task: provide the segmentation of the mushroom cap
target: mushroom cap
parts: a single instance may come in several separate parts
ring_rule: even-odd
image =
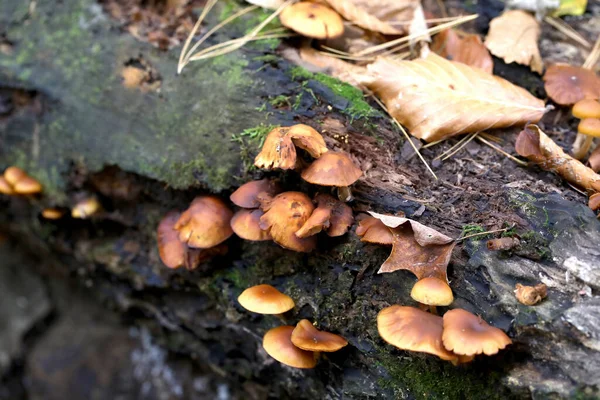
[[[4,177],[9,184],[14,187],[14,185],[22,179],[27,176],[26,172],[20,168],[18,167],[12,166],[7,168],[4,172]]]
[[[319,158],[320,156],[328,151],[326,144],[321,134],[310,126],[303,124],[297,124],[290,127],[288,134],[292,140],[295,146],[307,151],[313,158]]]
[[[230,223],[233,213],[221,199],[211,196],[201,196],[195,198],[188,209],[182,213],[174,228],[179,232],[179,239],[192,248],[201,248],[205,249],[213,247],[227,240],[233,233]]]
[[[268,331],[263,338],[263,349],[273,358],[281,363],[292,367],[308,369],[316,366],[318,354],[310,351],[303,350],[297,347],[292,343],[291,338],[294,326],[279,326]]]
[[[253,241],[262,241],[271,240],[272,238],[268,231],[262,230],[260,227],[260,219],[264,214],[262,210],[258,209],[243,209],[236,212],[231,219],[231,227],[235,234],[243,239]]]
[[[179,232],[173,228],[180,217],[180,212],[172,211],[167,213],[160,222],[157,229],[157,242],[160,258],[164,265],[173,269],[183,266],[185,263],[187,246],[179,240]]]
[[[346,153],[329,151],[325,153],[302,172],[301,177],[306,181],[313,184],[324,186],[346,187],[351,185],[362,176],[362,172],[354,163]]]
[[[315,328],[309,320],[303,318],[294,329],[291,338],[293,344],[301,349],[309,351],[324,352],[334,352],[339,350],[348,344],[347,340],[340,336],[332,333],[321,331]]]
[[[11,184],[2,176],[0,176],[0,193],[8,195],[13,195],[14,191]]]
[[[419,352],[423,352],[435,355],[444,360],[455,361],[459,358],[450,351],[446,350],[442,344],[442,338],[443,322],[442,317],[425,312],[413,307],[395,305],[386,308],[380,311],[377,317],[377,325],[380,336],[388,343],[400,349]]]
[[[371,216],[366,216],[360,220],[356,230],[356,234],[361,237],[361,241],[369,243],[373,243],[385,245],[392,245],[394,238],[393,234],[390,229],[380,220]]]
[[[251,181],[244,184],[231,194],[230,199],[237,206],[248,209],[261,207],[260,197],[265,195],[270,196],[274,196],[281,191],[279,185],[275,182],[269,179],[263,179],[261,180]]]
[[[285,8],[281,13],[279,17],[282,25],[295,31],[306,37],[321,39],[329,39],[338,37],[342,35],[344,31],[344,25],[341,16],[336,12],[330,8],[322,4],[305,1],[302,1]]]
[[[600,98],[600,80],[593,71],[579,67],[562,64],[551,65],[547,70],[543,78],[545,82],[544,87],[549,97],[558,104],[563,105],[572,105],[583,99],[596,99]]]
[[[71,217],[79,219],[85,219],[95,214],[101,209],[101,205],[98,200],[94,197],[90,197],[80,201],[75,205],[71,211]]]
[[[281,314],[294,308],[295,304],[292,298],[282,293],[273,286],[266,284],[262,284],[248,288],[242,292],[238,298],[240,305],[249,311],[261,314]]]
[[[592,195],[591,195],[589,199],[589,203],[588,204],[590,208],[594,211],[600,209],[600,193],[596,193]]]
[[[60,209],[56,208],[47,208],[43,210],[41,214],[43,218],[50,220],[56,220],[62,218],[64,215],[64,211]]]
[[[584,99],[579,101],[573,106],[572,111],[573,116],[580,119],[593,118],[600,118],[600,103],[596,100],[588,99]]]
[[[26,176],[21,179],[13,185],[13,189],[17,194],[28,195],[40,193],[42,192],[42,187],[40,183],[36,180],[26,175]]]
[[[578,125],[578,132],[586,135],[596,137],[600,137],[600,119],[596,118],[587,118],[580,121]]]
[[[502,330],[491,326],[479,317],[463,309],[454,309],[445,313],[443,317],[443,332],[442,339],[445,348],[457,354],[470,356],[483,353],[487,355],[493,355],[513,342]]]
[[[295,232],[295,235],[300,238],[306,238],[317,234],[322,231],[323,228],[327,228],[330,226],[331,208],[321,207],[317,207],[306,221],[299,230]]]
[[[316,246],[316,237],[298,238],[295,233],[304,225],[314,211],[314,207],[309,197],[302,193],[298,192],[284,192],[274,197],[273,200],[264,206],[265,213],[260,219],[260,225],[261,229],[266,230],[270,233],[274,241],[283,247],[292,250],[300,252],[311,252]]]
[[[445,281],[434,277],[427,277],[418,281],[413,287],[411,291],[411,297],[416,301],[423,304],[438,306],[446,306],[451,304],[454,300],[451,288]]]
[[[353,213],[351,207],[345,203],[327,194],[318,194],[315,198],[319,207],[324,206],[331,208],[331,214],[329,220],[329,226],[326,230],[327,235],[331,237],[336,237],[344,235],[348,230],[354,221]]]
[[[273,129],[267,136],[260,153],[256,156],[254,164],[256,167],[264,169],[292,169],[296,167],[297,155],[296,146],[305,150],[313,157],[317,158],[328,151],[323,138],[316,130],[306,125],[301,124],[290,127],[281,127]]]

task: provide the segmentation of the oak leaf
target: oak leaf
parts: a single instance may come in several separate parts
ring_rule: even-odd
[[[406,33],[412,20],[414,11],[420,4],[420,0],[380,0],[376,1],[368,0],[325,0],[328,4],[347,20],[362,28],[372,31],[392,35],[397,35]]]
[[[479,36],[474,34],[469,34],[451,29],[446,29],[435,36],[431,48],[431,50],[440,56],[452,61],[460,62],[467,65],[478,68],[490,74],[493,72],[493,60],[488,50],[484,45]]]
[[[385,104],[391,115],[408,128],[413,136],[429,142],[444,139],[455,135],[539,121],[545,112],[544,102],[536,98],[525,90],[503,79],[458,62],[449,61],[431,52],[427,58],[410,61],[396,61],[386,58],[379,58],[367,67],[372,76],[364,80],[364,84],[374,91]]]
[[[492,54],[502,59],[508,64],[514,62],[520,64],[529,66],[532,70],[542,75],[543,69],[543,63],[538,46],[538,41],[541,31],[538,21],[530,14],[521,10],[511,10],[505,12],[500,16],[493,19],[490,23],[490,28],[485,41],[485,44]]]

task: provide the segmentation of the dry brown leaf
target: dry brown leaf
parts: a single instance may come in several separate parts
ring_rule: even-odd
[[[372,76],[365,78],[363,83],[376,93],[385,104],[391,115],[408,128],[413,136],[429,142],[444,139],[455,135],[539,121],[545,112],[544,102],[536,98],[525,90],[503,79],[458,62],[449,61],[431,52],[427,58],[410,61],[395,61],[385,58],[379,58],[367,67]]]
[[[427,277],[434,277],[448,282],[446,270],[456,243],[453,239],[429,227],[407,218],[392,216],[369,212],[373,216],[389,227],[393,235],[392,250],[391,254],[381,267],[377,273],[388,273],[403,269],[411,271],[419,279]]]
[[[367,75],[367,71],[365,67],[355,65],[334,57],[328,56],[310,47],[304,46],[299,51],[300,58],[304,61],[323,69],[330,75],[338,79],[354,86],[359,87],[361,82],[363,81],[363,77]]]
[[[431,48],[431,50],[440,56],[452,61],[460,62],[467,65],[478,68],[490,74],[493,74],[493,60],[491,56],[478,35],[473,34],[469,34],[452,29],[448,29],[441,32],[435,36]]]
[[[600,192],[600,175],[596,174],[592,169],[587,167],[583,164],[566,153],[536,125],[529,125],[518,135],[515,147],[518,154],[529,159],[539,165],[542,169],[556,173],[569,182],[590,192]]]
[[[532,71],[542,74],[543,70],[543,63],[538,46],[538,41],[541,31],[539,23],[531,14],[521,10],[511,10],[505,12],[500,16],[493,19],[490,23],[490,28],[485,41],[485,44],[492,54],[502,59],[508,64],[514,62],[520,64],[529,66]]]
[[[406,33],[413,16],[415,8],[420,4],[420,0],[380,0],[376,1],[368,0],[325,0],[328,4],[347,20],[363,28],[368,30],[385,34],[396,35]]]

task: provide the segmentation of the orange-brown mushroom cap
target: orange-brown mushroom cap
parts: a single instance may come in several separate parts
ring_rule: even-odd
[[[260,207],[261,203],[260,200],[261,196],[274,196],[281,192],[279,185],[275,182],[269,179],[263,179],[261,180],[251,181],[244,184],[231,194],[230,199],[234,204],[240,207],[250,209]]]
[[[316,329],[311,322],[303,318],[294,329],[291,338],[293,344],[301,349],[309,351],[324,352],[334,352],[339,350],[348,344],[347,340],[340,336],[332,333],[320,331],[321,330]]]
[[[370,216],[368,216],[361,219],[356,229],[356,234],[360,237],[363,242],[387,245],[392,245],[394,238],[393,234],[390,229],[380,220]]]
[[[353,222],[353,218],[352,209],[344,203],[327,194],[316,194],[315,199],[317,206],[310,217],[301,228],[296,232],[296,236],[303,238],[315,235],[324,229],[328,235],[332,237],[340,236],[346,233]]]
[[[302,193],[298,192],[285,192],[274,197],[272,201],[264,207],[265,213],[260,219],[260,227],[270,233],[274,241],[283,247],[292,250],[300,252],[311,252],[316,246],[316,237],[298,238],[295,233],[304,225],[314,211],[314,207],[309,197]]]
[[[573,106],[572,111],[573,116],[580,119],[593,118],[600,118],[600,102],[596,100],[590,99],[584,99],[579,101]]]
[[[548,95],[552,100],[561,105],[572,105],[583,99],[600,99],[600,80],[593,71],[579,67],[562,64],[549,66],[543,78],[545,82],[545,89]]]
[[[313,184],[324,186],[346,187],[351,185],[359,179],[363,172],[354,163],[346,153],[329,151],[316,160],[307,168],[302,172],[301,177],[306,181]]]
[[[447,350],[452,351],[457,354],[469,356],[479,354],[493,355],[513,342],[502,330],[491,326],[479,317],[463,309],[454,309],[445,313],[443,317],[443,333],[442,338],[444,346]]]
[[[12,166],[7,168],[4,172],[4,177],[9,184],[14,187],[15,184],[22,179],[27,176],[26,172],[20,168],[18,167]]]
[[[344,26],[342,18],[337,12],[322,4],[305,1],[286,7],[280,15],[280,20],[282,25],[295,31],[306,37],[321,39],[329,39],[338,37],[342,35],[344,31]]]
[[[587,118],[580,121],[578,125],[578,132],[586,135],[596,137],[600,137],[600,119],[596,118]]]
[[[0,193],[8,195],[13,195],[14,193],[12,186],[3,176],[0,176]]]
[[[290,127],[288,134],[291,138],[294,145],[306,151],[314,158],[319,158],[320,156],[328,151],[326,144],[321,134],[310,126],[303,124],[297,124]]]
[[[282,293],[273,286],[266,284],[261,284],[249,288],[243,291],[237,299],[241,306],[250,311],[261,314],[281,314],[294,308],[295,304],[292,298]]]
[[[296,125],[291,127],[281,127],[273,129],[267,136],[260,153],[256,156],[254,164],[256,167],[264,169],[292,169],[296,167],[297,155],[296,146],[306,150],[312,156],[316,158],[320,157],[324,153],[328,151],[323,138],[317,131],[306,125]]]
[[[63,217],[65,213],[62,209],[54,208],[47,208],[43,210],[41,214],[43,218],[50,220],[57,220]]]
[[[262,210],[258,209],[243,209],[236,212],[231,219],[231,228],[237,235],[243,239],[253,241],[262,241],[271,240],[272,238],[268,231],[262,230],[260,227],[260,219],[264,214]]]
[[[442,334],[443,322],[441,317],[420,310],[412,307],[395,305],[386,308],[380,311],[377,317],[377,325],[380,336],[388,343],[400,349],[419,352],[423,352],[435,355],[444,360],[457,362],[458,356],[445,349],[442,343]]]
[[[207,249],[215,246],[227,240],[233,233],[230,223],[233,213],[221,199],[211,196],[201,196],[195,198],[188,209],[182,213],[174,228],[179,232],[179,239],[190,247]]]
[[[79,219],[85,219],[90,217],[100,211],[102,207],[98,200],[94,197],[90,197],[82,200],[75,204],[71,211],[71,217]]]
[[[295,232],[295,235],[300,238],[306,238],[317,234],[323,230],[324,227],[326,229],[330,226],[331,208],[323,207],[317,207],[306,221],[299,230]]]
[[[435,277],[427,277],[418,281],[413,287],[411,291],[411,297],[416,301],[423,304],[438,306],[446,306],[451,304],[454,300],[451,288],[446,282]]]
[[[12,188],[13,193],[27,195],[36,194],[42,192],[42,187],[40,183],[36,180],[29,176],[26,172],[21,169],[13,166],[6,169],[4,173],[4,178],[5,182],[9,184]]]
[[[291,338],[294,326],[281,326],[272,329],[267,332],[263,338],[263,349],[273,358],[281,363],[292,367],[308,369],[316,366],[318,354],[310,351],[303,350],[297,347],[292,343]]]
[[[163,264],[169,268],[174,269],[185,265],[187,245],[179,240],[179,232],[174,229],[175,224],[180,217],[180,212],[172,211],[165,215],[165,216],[160,222],[157,229],[157,240],[159,255]]]

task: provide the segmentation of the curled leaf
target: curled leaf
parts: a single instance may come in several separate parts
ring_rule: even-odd
[[[556,173],[569,182],[593,193],[600,191],[600,176],[580,162],[564,152],[562,148],[549,138],[540,128],[535,125],[529,125],[518,135],[515,147],[518,154],[529,159],[539,165],[542,169]]]
[[[364,83],[380,97],[389,111],[397,120],[408,128],[413,136],[428,141],[436,141],[460,134],[505,127],[540,120],[546,110],[543,101],[534,97],[525,90],[503,79],[458,62],[449,61],[431,52],[427,58],[410,61],[395,61],[385,58],[379,58],[366,68],[374,75]]]
[[[490,74],[493,72],[493,61],[491,56],[478,35],[473,34],[469,34],[452,29],[448,29],[441,32],[435,36],[431,48],[431,50],[440,56],[452,61],[460,62],[467,65],[478,68]]]
[[[485,41],[485,44],[492,54],[504,60],[507,64],[514,62],[520,64],[529,66],[532,70],[542,75],[543,69],[543,63],[538,46],[538,41],[541,31],[538,21],[530,14],[521,10],[510,10],[505,12],[500,16],[493,19],[490,23],[490,29]]]

